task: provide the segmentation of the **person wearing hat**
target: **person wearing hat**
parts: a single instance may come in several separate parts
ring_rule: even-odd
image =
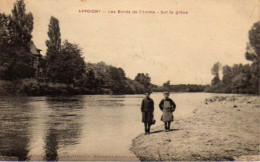
[[[159,106],[163,113],[161,119],[165,124],[165,130],[166,132],[170,131],[170,125],[174,118],[173,115],[174,110],[175,112],[176,106],[172,99],[169,98],[170,93],[168,92],[164,92],[164,99],[162,99],[159,105]]]
[[[153,117],[154,109],[154,102],[150,97],[151,92],[147,92],[145,93],[145,97],[142,101],[141,107],[142,117],[142,121],[144,124],[145,130],[145,134],[150,134],[150,128],[154,121]]]

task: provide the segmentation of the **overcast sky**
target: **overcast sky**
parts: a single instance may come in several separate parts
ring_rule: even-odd
[[[45,54],[46,49],[45,42],[48,38],[47,33],[50,17],[53,16],[59,19],[62,39],[68,39],[70,42],[79,44],[83,49],[85,61],[94,63],[102,61],[106,63],[114,66],[123,68],[127,76],[133,79],[138,72],[149,73],[152,79],[152,83],[161,84],[169,80],[174,84],[186,83],[205,84],[209,84],[212,78],[210,71],[213,64],[218,61],[224,64],[232,65],[235,63],[248,63],[245,59],[244,55],[248,38],[248,32],[254,22],[259,20],[259,0],[196,0],[192,1],[184,0],[109,0],[25,0],[27,11],[33,12],[34,20],[33,40],[38,48],[43,49],[42,54]],[[163,10],[180,11],[178,10],[188,11],[187,15],[165,15],[157,14],[153,15],[135,14],[109,14],[107,10],[134,10],[159,11]],[[13,0],[0,0],[0,12],[10,13],[13,6]],[[95,14],[79,13],[80,9],[102,10],[100,14]]]

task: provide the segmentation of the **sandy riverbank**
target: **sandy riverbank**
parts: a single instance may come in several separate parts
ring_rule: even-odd
[[[205,102],[194,111],[192,116],[182,119],[176,119],[173,124],[172,131],[164,133],[163,126],[158,127],[153,129],[153,133],[149,135],[140,135],[134,139],[131,150],[142,160],[212,160],[250,160],[259,161],[260,120],[260,106],[259,98],[256,96],[227,96],[223,95],[223,97],[218,96],[205,100]]]

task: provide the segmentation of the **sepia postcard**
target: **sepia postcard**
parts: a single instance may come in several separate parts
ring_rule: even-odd
[[[260,0],[254,0],[0,0],[0,161],[260,161],[260,47]]]

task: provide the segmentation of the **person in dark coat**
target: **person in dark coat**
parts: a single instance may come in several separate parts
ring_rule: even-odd
[[[154,105],[154,101],[150,98],[150,94],[152,93],[148,92],[146,93],[145,94],[146,97],[142,100],[141,108],[142,116],[142,121],[144,124],[145,130],[145,134],[150,134],[150,126],[152,125],[153,121]]]
[[[162,118],[161,116],[161,120],[165,123],[165,130],[166,132],[170,131],[170,127],[171,123],[172,122],[174,118],[173,114],[174,110],[175,112],[176,106],[172,99],[169,98],[170,93],[169,92],[165,92],[164,95],[164,99],[162,100],[161,101],[159,105],[160,108],[163,113]]]

